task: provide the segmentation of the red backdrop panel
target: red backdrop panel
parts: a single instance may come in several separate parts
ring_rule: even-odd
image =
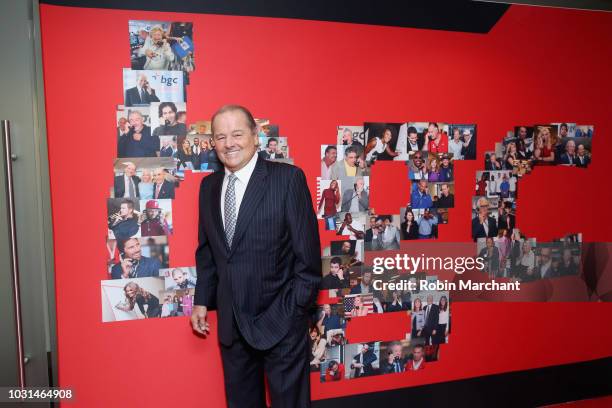
[[[612,14],[513,6],[487,35],[280,19],[69,8],[42,5],[41,15],[54,233],[60,386],[75,388],[78,406],[123,406],[127,401],[136,406],[224,406],[222,374],[215,330],[212,339],[203,340],[192,335],[186,318],[158,319],[101,324],[99,281],[105,278],[106,199],[113,181],[112,162],[115,155],[115,105],[122,103],[122,67],[129,67],[128,19],[193,21],[197,69],[190,77],[188,120],[205,119],[220,105],[232,102],[248,106],[256,116],[271,118],[288,138],[294,162],[305,170],[313,195],[319,168],[320,144],[334,143],[336,126],[374,121],[440,121],[478,124],[479,158],[517,124],[568,121],[595,125],[593,164],[587,170],[538,168],[522,182],[516,222],[526,234],[545,240],[581,230],[586,241],[610,241],[612,233],[605,211],[612,200],[607,179],[611,141],[611,78],[608,72],[612,55]],[[319,399],[593,359],[612,354],[612,304],[454,303],[452,342],[441,350],[440,360],[423,372],[322,384],[312,375],[312,398]],[[173,203],[176,234],[170,239],[172,266],[194,265],[199,176],[189,176],[181,186]],[[469,241],[471,196],[475,171],[483,166],[480,160],[456,164],[456,208],[450,211],[451,223],[440,228],[441,241]],[[398,213],[409,192],[404,165],[383,164],[373,169],[373,207],[380,212]],[[353,338],[379,332],[384,340],[403,337],[406,318],[387,315],[374,331],[361,324],[351,328]],[[323,233],[324,244],[334,235]]]

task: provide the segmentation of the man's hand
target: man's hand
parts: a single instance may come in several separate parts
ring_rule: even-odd
[[[192,310],[191,321],[193,330],[200,334],[207,336],[210,332],[210,325],[207,321],[207,307],[200,305],[195,305]]]
[[[124,258],[121,260],[122,278],[126,279],[129,278],[129,275],[131,271],[132,265],[132,259],[128,258]]]

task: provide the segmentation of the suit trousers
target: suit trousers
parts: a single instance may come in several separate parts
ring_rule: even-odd
[[[233,319],[233,341],[230,346],[220,345],[224,376],[227,404],[228,408],[266,408],[264,373],[267,378],[270,393],[272,408],[310,408],[310,382],[309,359],[308,324],[306,315],[299,315],[292,321],[292,325],[287,334],[278,344],[267,350],[258,350],[251,347],[240,333],[235,317]]]

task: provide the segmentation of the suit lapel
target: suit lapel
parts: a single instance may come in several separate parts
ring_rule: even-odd
[[[267,164],[266,160],[258,156],[254,170],[251,176],[241,203],[238,216],[229,256],[232,254],[245,232],[248,225],[264,194],[267,190],[264,185],[267,174]]]

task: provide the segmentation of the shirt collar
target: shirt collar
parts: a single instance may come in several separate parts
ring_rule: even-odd
[[[258,156],[257,152],[255,152],[248,163],[244,167],[237,171],[233,173],[237,178],[238,180],[246,185],[248,182],[254,170],[257,160]],[[232,172],[225,167],[225,177],[228,177]]]

